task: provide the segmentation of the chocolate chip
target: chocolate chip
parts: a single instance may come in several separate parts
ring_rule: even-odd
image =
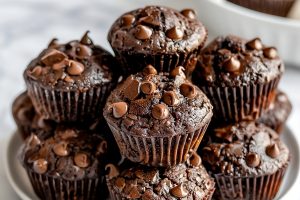
[[[272,144],[266,147],[266,154],[272,158],[276,158],[280,153],[280,151],[277,144],[273,143],[275,144]]]
[[[65,140],[71,138],[76,138],[78,135],[74,129],[67,129],[63,131],[59,131],[58,133],[61,138],[61,139]]]
[[[170,190],[171,195],[172,195],[178,198],[183,198],[187,196],[188,195],[188,191],[184,188],[183,184],[181,184],[176,186]]]
[[[136,79],[135,79],[131,76],[127,78],[126,82],[128,82],[128,86],[123,90],[124,96],[130,100],[133,100],[137,98],[140,92],[140,82]]]
[[[259,166],[260,162],[260,158],[258,154],[254,153],[249,153],[246,157],[246,164],[250,167],[255,167]]]
[[[171,39],[174,40],[181,40],[183,38],[184,34],[184,32],[179,28],[175,26],[166,31],[166,36]]]
[[[107,143],[104,139],[97,147],[97,152],[101,154],[108,152],[107,151]]]
[[[164,93],[162,98],[164,102],[165,103],[170,106],[175,106],[179,104],[179,99],[175,92],[173,91],[168,91]]]
[[[157,104],[153,106],[152,111],[152,116],[156,119],[160,120],[165,119],[169,116],[169,112],[168,107],[164,104]]]
[[[52,39],[48,45],[48,48],[55,47],[58,45],[58,41],[57,43],[58,39],[57,38],[53,38],[55,39]]]
[[[156,75],[157,74],[157,70],[151,65],[150,64],[146,66],[143,70],[143,74],[144,76],[149,75]]]
[[[131,26],[134,21],[135,21],[135,17],[134,16],[130,14],[127,14],[121,17],[123,18],[121,20],[122,26],[127,26],[125,27],[130,26]]]
[[[147,25],[151,26],[156,27],[160,26],[160,21],[156,19],[152,16],[145,16],[147,17],[143,17],[139,19],[139,23],[146,25]]]
[[[173,76],[175,78],[177,76],[181,76],[185,78],[186,77],[184,72],[185,70],[185,68],[181,66],[177,66],[179,67],[174,68],[171,72],[170,74],[172,78]]]
[[[119,171],[116,167],[116,166],[112,164],[108,164],[105,166],[105,170],[108,171],[107,177],[109,178],[107,179],[112,179],[118,176],[119,175]]]
[[[143,82],[142,82],[140,87],[141,91],[145,94],[149,94],[147,95],[154,93],[155,89],[156,91],[156,86],[153,82],[149,81],[145,81]]]
[[[59,156],[65,156],[69,155],[68,144],[65,142],[61,142],[59,143],[54,145],[53,148],[54,153]]]
[[[197,94],[197,92],[195,88],[192,84],[188,83],[183,83],[180,87],[180,93],[184,96],[188,98],[194,98]]]
[[[189,164],[195,167],[199,167],[201,165],[202,161],[199,155],[195,152],[194,151],[189,159]]]
[[[44,159],[40,158],[42,159],[35,160],[33,163],[33,168],[36,173],[43,174],[47,172],[48,168],[48,162]]]
[[[142,25],[138,25],[136,28],[135,35],[136,38],[141,40],[145,40],[150,38],[152,34],[152,29],[146,26]]]
[[[83,58],[88,57],[92,55],[92,49],[89,47],[85,45],[78,45],[78,47],[76,47],[76,55],[81,58]]]
[[[196,14],[194,10],[192,9],[185,9],[181,11],[181,14],[190,19],[195,19],[196,18]]]
[[[115,181],[115,186],[119,189],[117,190],[122,191],[126,184],[125,183],[125,179],[121,177],[118,177]]]
[[[35,67],[30,71],[27,73],[29,76],[35,80],[37,80],[40,75],[41,75],[43,70],[41,66],[37,66]]]
[[[69,75],[75,75],[73,76],[81,75],[85,68],[83,64],[79,62],[72,60],[70,60],[68,66],[67,71]]]
[[[75,82],[74,79],[73,80],[70,76],[66,75],[63,80],[66,82],[70,83],[74,83]]]
[[[276,48],[272,47],[268,48],[265,48],[263,51],[264,56],[270,59],[273,59],[277,57],[277,52]]]
[[[86,31],[82,38],[81,37],[80,43],[86,45],[92,45],[93,43],[91,39],[88,35],[90,31]]]
[[[234,57],[231,57],[231,58],[226,61],[225,61],[224,65],[224,69],[229,72],[235,72],[239,70],[241,65],[240,61]]]
[[[41,58],[41,62],[47,66],[52,66],[53,64],[58,63],[62,61],[68,57],[62,52],[55,49],[51,49]]]
[[[128,111],[128,107],[127,103],[123,102],[117,102],[112,104],[111,103],[112,108],[112,112],[114,117],[116,118],[120,118],[124,116],[127,112]]]
[[[85,153],[76,153],[74,157],[74,161],[77,166],[83,168],[85,168],[89,166],[90,162],[90,160],[87,154]]]
[[[35,134],[31,134],[29,138],[28,139],[28,144],[31,146],[29,147],[34,147],[40,144],[40,140]]]
[[[52,67],[53,70],[60,70],[64,68],[68,65],[69,61],[70,60],[65,59],[64,60],[58,63],[53,64]]]
[[[260,39],[261,38],[256,38],[246,43],[246,45],[249,49],[254,50],[261,50],[263,47],[262,43]]]

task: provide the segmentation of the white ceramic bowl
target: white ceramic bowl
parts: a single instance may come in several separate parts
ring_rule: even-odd
[[[300,67],[300,21],[281,17],[274,16],[250,10],[223,0],[199,0],[194,2],[195,6],[194,9],[196,9],[199,17],[209,31],[210,38],[219,35],[232,34],[247,38],[252,38],[259,36],[265,44],[277,47],[282,58],[288,63]]]

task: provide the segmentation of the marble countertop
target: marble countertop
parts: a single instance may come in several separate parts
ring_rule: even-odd
[[[109,1],[99,0],[92,0],[88,1],[80,0],[64,1],[54,0],[50,1],[28,0],[0,0],[0,92],[0,116],[2,117],[0,121],[0,144],[1,148],[3,145],[16,128],[11,115],[11,104],[16,96],[26,88],[23,80],[22,75],[24,69],[31,59],[35,57],[48,43],[53,37],[57,37],[60,41],[65,42],[72,39],[80,38],[86,30],[90,30],[93,41],[109,49],[108,43],[106,39],[106,35],[109,28],[114,19],[126,11],[149,3],[154,4],[169,3],[165,1],[127,0],[113,0]],[[296,134],[300,128],[300,95],[299,91],[300,79],[300,68],[293,68],[288,66],[280,86],[290,97],[294,107],[293,112],[288,122],[288,125],[300,140],[300,134]],[[0,164],[0,199],[12,200],[18,198],[16,194],[9,185],[2,164]],[[193,1],[181,1],[173,1],[171,6],[180,8],[193,6]],[[295,199],[296,189],[295,192],[286,198],[290,199]],[[300,181],[298,177],[296,185],[300,187]],[[0,154],[0,160],[2,161],[4,155]]]

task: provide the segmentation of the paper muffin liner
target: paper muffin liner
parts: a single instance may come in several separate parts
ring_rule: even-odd
[[[261,200],[270,200],[274,199],[279,190],[284,176],[288,165],[288,163],[274,173],[268,175],[249,177],[236,177],[225,175],[220,174],[216,174],[212,175],[215,179],[217,184],[217,187],[213,198],[216,199],[226,200],[239,199],[243,199],[248,200],[252,199]]]
[[[252,84],[247,86],[235,87],[210,87],[202,86],[201,89],[207,96],[210,100],[214,108],[214,117],[216,121],[222,120],[222,122],[226,121],[233,122],[237,122],[251,120],[256,120],[262,115],[264,111],[268,109],[271,103],[275,97],[275,93],[280,79],[280,76],[264,84]]]
[[[199,55],[202,46],[188,53],[183,53],[163,54],[153,55],[149,54],[149,55],[145,54],[114,50],[117,58],[121,64],[123,72],[126,75],[134,74],[141,71],[149,64],[153,65],[157,70],[159,72],[169,72],[173,69],[178,66],[184,66],[186,69],[185,73],[189,79],[195,67],[196,62],[191,62],[192,59],[196,59],[197,55]]]
[[[287,16],[287,15],[295,1],[296,0],[227,0],[231,2],[242,6],[248,8],[262,12],[275,15],[283,16]]]
[[[31,170],[27,170],[27,173],[33,188],[38,197],[42,199],[52,200],[63,199],[98,199],[105,196],[105,189],[104,178],[99,179],[90,179],[86,178],[81,180],[74,181],[70,181],[59,178],[53,178],[49,176],[41,174],[36,173]]]
[[[112,200],[123,200],[122,196],[119,192],[114,189],[113,184],[112,184],[110,179],[106,176],[106,181],[110,197],[109,199]],[[213,196],[215,189],[210,189],[211,190],[207,191],[207,192],[206,196],[201,200],[211,200]]]
[[[168,167],[183,163],[187,160],[190,155],[191,151],[196,151],[206,131],[208,125],[210,121],[209,120],[206,124],[196,131],[184,134],[180,134],[170,137],[156,137],[136,136],[126,133],[121,130],[108,123],[110,128],[119,147],[121,155],[125,157],[133,162],[139,163],[144,165]]]
[[[52,89],[44,88],[39,84],[32,81],[28,81],[27,84],[28,89],[28,93],[32,101],[33,105],[36,110],[38,114],[42,115],[45,119],[49,119],[53,120],[57,122],[72,121],[86,121],[97,118],[101,118],[102,114],[102,110],[105,103],[107,97],[113,85],[112,83],[108,83],[101,86],[93,87],[87,90],[83,91],[76,90],[74,91],[63,91]]]

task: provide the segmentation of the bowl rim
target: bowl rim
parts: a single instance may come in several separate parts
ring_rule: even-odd
[[[293,19],[284,17],[276,16],[260,12],[243,7],[227,1],[225,0],[204,0],[219,7],[227,10],[227,11],[236,13],[253,19],[259,21],[261,21],[278,25],[291,28],[299,28],[300,30],[300,20]]]

